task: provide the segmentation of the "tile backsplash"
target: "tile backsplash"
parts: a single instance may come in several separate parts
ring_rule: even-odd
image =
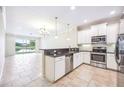
[[[97,47],[102,45],[97,45],[85,44],[81,44],[83,45],[79,45],[79,50],[82,51],[92,51],[92,47],[95,47],[93,46]],[[107,52],[115,52],[115,44],[114,43],[112,44],[108,44],[107,47]]]
[[[84,50],[87,51],[92,51],[92,45],[90,44],[82,44],[84,45],[80,45],[79,48],[80,51]]]

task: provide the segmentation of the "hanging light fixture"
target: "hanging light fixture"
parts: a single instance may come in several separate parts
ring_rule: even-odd
[[[56,30],[55,37],[53,38],[57,39],[58,38],[57,27],[57,21],[58,17],[55,17],[55,28]]]
[[[69,25],[71,24],[67,24],[67,29],[68,27],[67,32],[68,30],[67,35],[67,39],[65,39],[69,41],[70,40],[69,35]]]
[[[40,34],[45,37],[46,36],[50,35],[48,34],[50,33],[46,30],[45,25],[41,28],[40,29]]]

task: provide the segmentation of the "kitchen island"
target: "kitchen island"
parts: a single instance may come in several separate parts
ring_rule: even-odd
[[[45,73],[44,74],[46,79],[50,81],[50,82],[54,82],[61,78],[65,75],[72,71],[74,69],[78,66],[81,65],[81,60],[78,60],[82,58],[81,57],[79,58],[80,55],[79,50],[78,48],[69,48],[67,49],[50,49],[44,50],[44,67],[45,65],[44,71]],[[73,61],[76,61],[76,65],[75,67],[75,62]]]

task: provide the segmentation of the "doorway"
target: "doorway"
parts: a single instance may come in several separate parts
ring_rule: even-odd
[[[16,55],[17,54],[28,53],[32,53],[36,52],[36,40],[32,40],[22,39],[16,39],[15,46]]]

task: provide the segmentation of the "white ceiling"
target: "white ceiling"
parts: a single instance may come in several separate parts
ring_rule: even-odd
[[[83,22],[86,18],[88,21],[89,22],[103,18],[110,17],[111,17],[110,12],[110,11],[114,10],[116,11],[116,15],[121,13],[123,11],[124,7],[118,6],[120,7],[106,6],[96,6],[98,7],[90,6],[80,6],[76,7],[76,9],[72,11],[69,6],[31,6],[8,6],[6,9],[7,15],[6,13],[7,20],[7,33],[17,34],[24,35],[39,36],[39,29],[44,25],[45,25],[47,30],[51,32],[52,35],[55,31],[55,21],[54,17],[58,17],[59,24],[58,29],[59,29],[58,32],[62,32],[66,30],[66,24],[70,24],[71,26],[71,27],[79,25],[84,24]]]

